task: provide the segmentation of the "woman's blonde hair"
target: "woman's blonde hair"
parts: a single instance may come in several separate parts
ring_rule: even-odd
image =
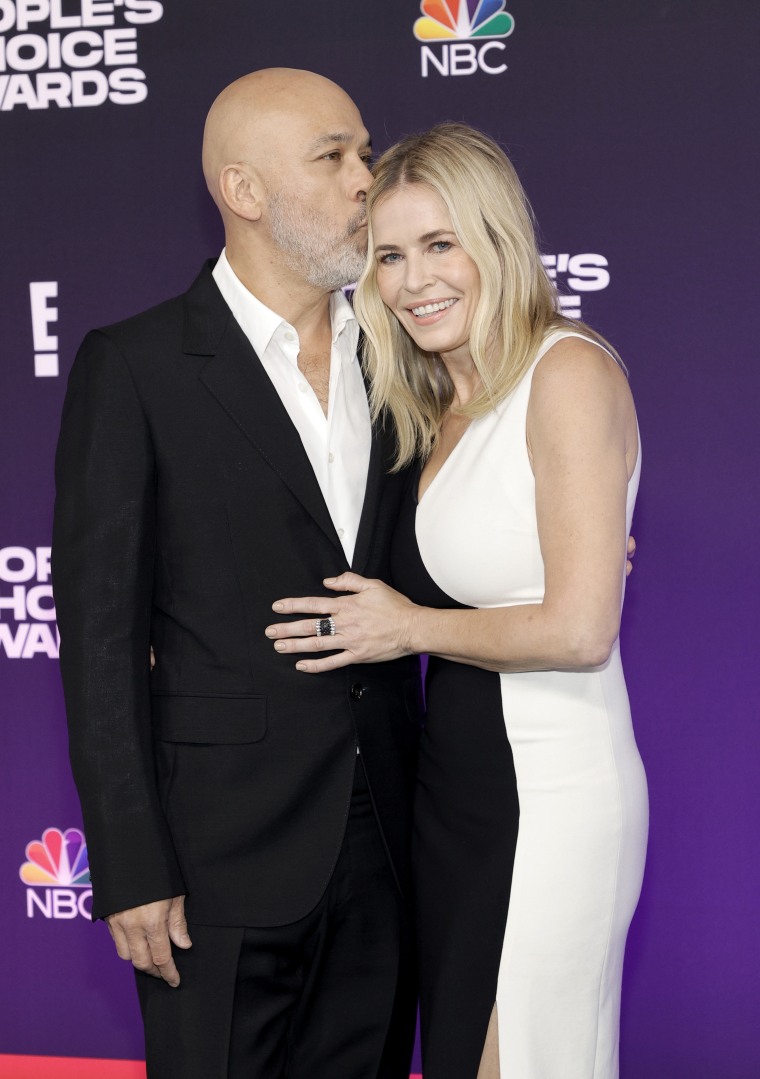
[[[378,161],[367,200],[369,257],[355,294],[355,310],[365,332],[364,363],[371,381],[370,404],[375,423],[389,414],[395,426],[398,444],[395,470],[405,466],[416,454],[426,459],[437,444],[441,421],[453,398],[454,386],[440,358],[419,348],[380,299],[372,226],[372,210],[384,199],[405,185],[423,184],[433,189],[446,204],[455,234],[480,271],[480,297],[473,318],[470,336],[470,351],[482,386],[458,412],[474,419],[490,411],[512,391],[530,365],[548,329],[566,327],[583,331],[618,357],[596,332],[559,314],[556,289],[546,274],[537,246],[533,214],[513,166],[497,143],[481,132],[463,123],[443,123],[420,135],[409,136],[385,152]]]

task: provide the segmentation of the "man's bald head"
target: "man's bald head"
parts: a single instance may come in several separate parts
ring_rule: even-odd
[[[235,81],[218,96],[209,113],[204,133],[203,164],[207,185],[224,219],[227,257],[248,281],[262,266],[288,277],[292,284],[329,291],[357,279],[366,255],[365,196],[371,182],[369,137],[355,103],[337,84],[312,72],[283,68],[258,71]]]
[[[318,120],[319,114],[338,104],[359,114],[354,104],[345,92],[331,80],[313,72],[287,68],[271,68],[257,71],[242,77],[225,88],[214,101],[208,114],[204,131],[202,162],[205,179],[212,197],[222,211],[219,183],[224,166],[244,162],[266,173],[276,161],[280,145],[296,134],[293,129]]]

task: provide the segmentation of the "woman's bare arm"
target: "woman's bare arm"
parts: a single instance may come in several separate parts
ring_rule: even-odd
[[[301,659],[297,667],[311,674],[355,662],[372,662],[423,652],[497,671],[515,671],[593,667],[605,662],[618,634],[623,573],[626,557],[626,492],[638,450],[635,411],[625,375],[606,353],[590,343],[572,337],[557,343],[535,368],[527,425],[528,446],[535,475],[538,530],[545,570],[545,595],[543,603],[472,610],[440,610],[416,606],[382,583],[346,573],[326,586],[357,593],[348,597],[279,600],[274,608],[284,613],[333,614],[338,631],[335,637],[314,637],[314,620],[267,627],[278,651],[311,653],[340,648],[334,656]]]

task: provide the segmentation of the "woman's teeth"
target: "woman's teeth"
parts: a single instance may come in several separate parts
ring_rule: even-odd
[[[441,302],[428,304],[418,307],[412,308],[412,313],[417,317],[426,316],[451,307],[457,300],[453,298]]]

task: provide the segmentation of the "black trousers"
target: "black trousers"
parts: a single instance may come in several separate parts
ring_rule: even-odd
[[[136,971],[145,1030],[148,1079],[408,1079],[417,1006],[410,921],[392,874],[375,819],[361,761],[357,760],[354,788],[344,842],[328,888],[313,912],[294,924],[275,928],[188,926],[193,945],[189,951],[174,950],[182,984],[174,990],[161,981]]]

